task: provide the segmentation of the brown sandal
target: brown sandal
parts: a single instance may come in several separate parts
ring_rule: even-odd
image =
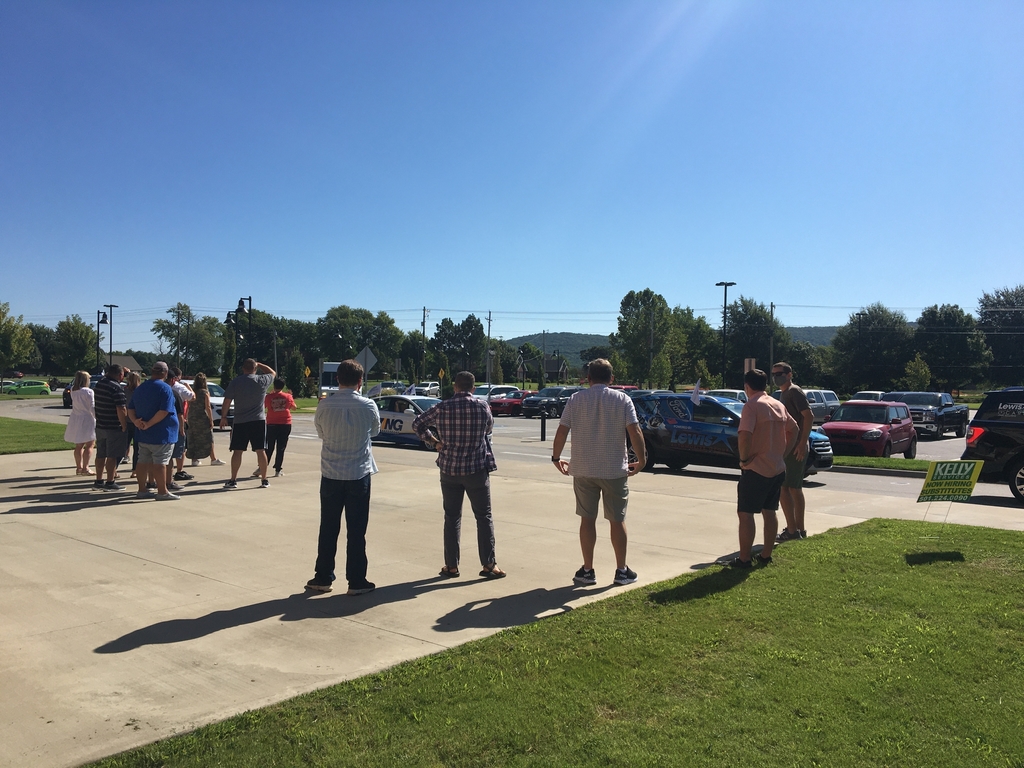
[[[453,568],[449,568],[448,566],[444,566],[439,573],[440,576],[448,578],[457,578],[461,575],[457,567]]]
[[[497,579],[504,578],[507,574],[495,564],[491,564],[490,566],[485,566],[483,570],[481,570],[479,575],[488,579]]]

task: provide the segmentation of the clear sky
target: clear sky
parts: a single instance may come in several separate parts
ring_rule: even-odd
[[[492,334],[506,338],[543,330],[609,333],[625,292],[649,288],[719,324],[723,279],[738,283],[729,294],[774,304],[786,325],[835,325],[877,300],[914,318],[930,303],[956,303],[972,311],[982,292],[1024,282],[1024,10],[1023,2],[819,2],[659,2],[652,0],[195,2],[7,1],[0,8],[0,297],[27,320],[52,325],[73,312],[92,322],[103,304],[116,303],[114,347],[149,349],[151,320],[180,300],[201,314],[225,315],[243,294],[270,313],[311,321],[339,303],[390,313],[405,331],[419,327],[422,306],[429,307],[428,334],[441,318],[493,314]]]

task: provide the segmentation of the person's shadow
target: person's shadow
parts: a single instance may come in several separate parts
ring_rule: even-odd
[[[523,625],[536,621],[544,614],[554,610],[564,613],[571,610],[570,599],[601,593],[613,587],[609,586],[582,591],[579,587],[567,586],[551,590],[540,588],[521,593],[490,599],[472,601],[451,611],[438,619],[433,628],[436,632],[453,632],[471,628],[503,628]]]
[[[309,619],[327,619],[351,616],[378,605],[414,599],[420,595],[434,590],[458,587],[460,583],[441,577],[433,578],[385,586],[365,595],[349,596],[343,593],[320,597],[320,593],[306,591],[281,598],[214,612],[191,619],[172,619],[135,630],[95,648],[93,652],[103,654],[122,653],[148,645],[166,644],[190,641],[230,628],[258,622],[277,616],[283,621],[299,621]],[[344,580],[339,580],[340,589],[344,589]],[[468,581],[461,584],[472,584]]]

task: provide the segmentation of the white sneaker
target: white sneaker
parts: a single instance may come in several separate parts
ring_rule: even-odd
[[[225,465],[225,461],[218,459],[214,459],[216,460],[211,461],[211,466],[221,466]]]
[[[199,466],[202,464],[201,460],[196,459],[192,459],[191,466],[196,467],[194,466]]]

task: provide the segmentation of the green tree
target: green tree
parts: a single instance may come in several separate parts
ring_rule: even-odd
[[[284,360],[283,371],[278,373],[284,379],[289,390],[296,397],[302,396],[306,365],[303,355],[298,348],[291,348],[284,352]]]
[[[24,324],[22,315],[15,317],[10,314],[10,304],[4,301],[0,306],[0,373],[6,372],[15,362],[20,362],[28,358],[34,352],[34,347],[32,331]]]
[[[852,313],[847,324],[838,329],[833,341],[835,371],[842,383],[840,391],[853,392],[863,389],[893,389],[905,373],[906,364],[912,359],[912,331],[904,314],[899,311],[890,309],[879,303],[874,303],[858,313]]]
[[[745,359],[754,358],[759,369],[768,370],[772,362],[773,350],[775,359],[784,359],[792,338],[779,321],[772,316],[768,306],[745,297],[741,296],[728,306],[726,335],[727,359],[726,381],[738,387],[741,383]]]
[[[98,346],[98,337],[92,326],[76,314],[68,317],[58,323],[55,332],[54,359],[61,371],[67,375],[80,370],[90,370],[95,362],[95,357]]]
[[[235,375],[236,357],[236,334],[233,327],[225,327],[224,332],[224,355],[223,364],[221,370],[221,385],[226,388]]]
[[[624,359],[628,368],[630,380],[636,383],[643,381],[653,381],[653,360],[661,354],[667,339],[671,324],[670,320],[671,314],[665,298],[648,288],[639,292],[631,291],[624,296],[620,303],[617,332],[609,337],[610,344]],[[667,369],[661,367],[667,378]]]
[[[596,359],[609,359],[613,352],[613,348],[610,344],[603,346],[595,346],[582,349],[579,354],[580,359],[582,364],[585,365]]]
[[[927,361],[933,378],[930,384],[943,391],[949,391],[979,382],[987,378],[993,355],[986,342],[985,335],[977,326],[975,319],[956,305],[934,305],[923,310],[914,333],[914,345]]]
[[[53,357],[55,346],[55,331],[47,326],[30,323],[26,325],[31,331],[34,344],[39,353],[40,359],[38,370],[40,373],[55,374],[60,372],[57,367]]]
[[[978,300],[979,314],[978,325],[984,331],[988,345],[993,353],[993,361],[990,367],[990,377],[994,383],[1004,385],[1024,385],[1024,283],[1013,288],[1005,287],[984,295]]]
[[[903,378],[897,382],[900,387],[906,390],[913,391],[927,391],[932,378],[932,372],[919,351],[913,359],[907,363]]]
[[[326,360],[339,361],[356,357],[365,347],[369,347],[378,361],[373,371],[391,373],[396,359],[401,355],[404,335],[386,312],[380,312],[375,316],[368,310],[341,305],[328,310],[325,316],[316,321],[316,337],[323,356]]]

